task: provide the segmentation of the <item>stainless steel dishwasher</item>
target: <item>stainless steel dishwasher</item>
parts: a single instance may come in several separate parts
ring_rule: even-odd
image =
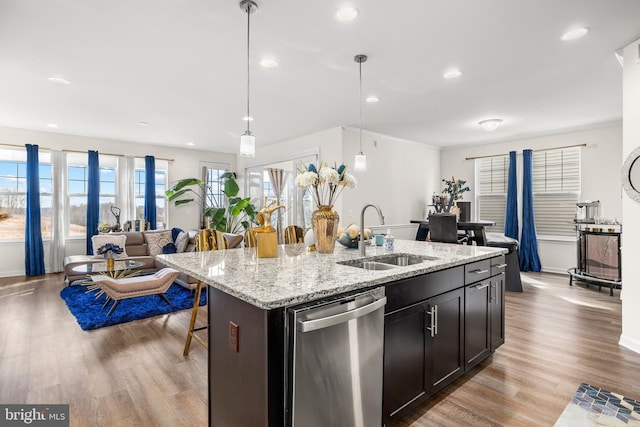
[[[330,426],[335,427],[345,426],[366,427],[382,425],[382,394],[384,319],[384,307],[386,300],[383,287],[373,290],[332,301],[290,310],[291,328],[296,331],[293,335],[291,413],[292,425],[296,427]]]

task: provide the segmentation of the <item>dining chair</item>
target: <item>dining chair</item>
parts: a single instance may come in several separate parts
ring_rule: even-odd
[[[432,214],[429,218],[429,227],[430,241],[434,242],[451,243],[463,244],[468,242],[468,235],[458,235],[456,214]]]
[[[208,329],[208,323],[202,326],[196,327],[197,316],[200,305],[200,300],[203,287],[205,290],[207,303],[208,301],[208,286],[198,279],[195,289],[194,302],[191,312],[191,317],[189,327],[183,352],[184,356],[188,356],[192,339],[195,339],[206,348],[208,347],[206,342],[195,333],[202,330]],[[195,251],[200,252],[205,251],[222,250],[227,249],[228,245],[225,236],[220,231],[209,229],[203,229],[196,234],[194,241]]]
[[[284,238],[285,244],[289,244],[304,243],[304,230],[298,226],[292,225],[286,227],[284,231]]]
[[[249,229],[245,231],[244,236],[244,243],[245,247],[255,247],[256,245],[256,238],[255,233]]]

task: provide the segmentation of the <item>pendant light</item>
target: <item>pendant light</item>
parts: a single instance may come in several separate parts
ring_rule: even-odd
[[[258,9],[257,3],[252,0],[242,0],[240,3],[240,7],[247,15],[247,113],[246,117],[247,127],[246,132],[241,136],[240,143],[240,155],[244,157],[255,157],[255,136],[251,134],[250,127],[251,118],[250,113],[250,33],[250,15]]]
[[[363,152],[362,147],[362,63],[367,61],[367,56],[361,54],[354,57],[354,61],[359,64],[359,137],[360,153],[355,155],[354,170],[359,171],[366,171],[366,157]]]

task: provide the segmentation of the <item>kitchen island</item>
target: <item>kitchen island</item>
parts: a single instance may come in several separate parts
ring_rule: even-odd
[[[307,251],[303,245],[280,245],[278,258],[257,258],[253,248],[160,255],[166,263],[209,285],[209,423],[215,426],[289,425],[291,397],[291,340],[293,332],[287,315],[292,308],[383,287],[386,291],[388,301],[385,310],[384,420],[389,420],[407,407],[426,398],[455,379],[471,366],[488,356],[503,339],[504,309],[491,311],[491,303],[503,300],[503,293],[498,289],[503,280],[488,280],[502,274],[504,249],[474,246],[408,241],[396,241],[395,253],[421,257],[422,262],[383,270],[367,270],[350,265],[362,259],[358,251],[337,246],[334,254],[319,254]],[[412,351],[423,349],[422,354],[412,354],[415,369],[401,348],[392,343],[396,337],[406,345],[407,340],[445,339],[447,345],[456,344],[456,349],[444,349],[446,354],[455,354],[454,368],[423,363],[430,353],[430,346],[416,342]],[[483,299],[486,304],[478,318],[465,325],[466,304]],[[421,324],[418,330],[424,337],[407,337],[405,325],[416,321]],[[437,298],[456,296],[439,304],[444,321],[440,327],[443,332],[437,335]],[[376,259],[390,254],[379,247],[367,247],[367,259]],[[478,321],[485,326],[485,335],[479,338],[464,329],[479,329]],[[454,306],[448,301],[454,301],[458,311],[451,323],[447,306]],[[411,385],[402,380],[406,378],[425,378]],[[392,363],[398,352],[402,353],[402,365]],[[491,319],[499,336],[491,340]],[[478,351],[478,355],[470,355],[467,347]],[[468,311],[478,317],[478,310]],[[430,321],[431,328],[421,326]]]

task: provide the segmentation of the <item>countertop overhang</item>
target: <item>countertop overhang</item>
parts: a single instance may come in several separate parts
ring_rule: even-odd
[[[255,248],[243,248],[227,250],[158,255],[165,263],[213,287],[259,308],[267,310],[281,308],[376,286],[493,257],[507,253],[506,249],[489,247],[436,243],[396,239],[394,252],[384,251],[382,247],[368,246],[366,258],[395,254],[405,254],[437,258],[420,263],[387,270],[367,270],[337,263],[362,259],[358,250],[344,248],[337,244],[333,254],[322,254],[307,251],[303,244],[280,245],[278,258],[256,258]]]

